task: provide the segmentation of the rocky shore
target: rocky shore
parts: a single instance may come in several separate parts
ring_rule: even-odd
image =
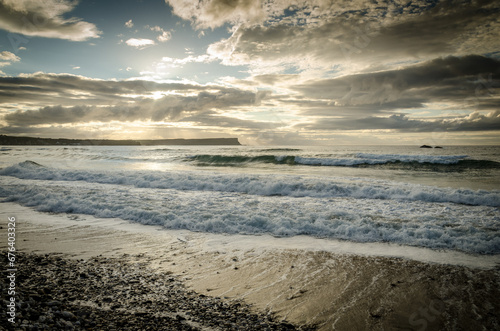
[[[37,255],[17,252],[16,257],[17,266],[16,279],[16,322],[13,326],[4,315],[0,330],[244,330],[314,330],[314,327],[299,327],[264,314],[256,314],[246,303],[206,296],[187,289],[178,278],[168,273],[159,274],[148,268],[144,262],[137,262],[127,254],[117,258],[96,257],[85,260],[66,259],[54,254]],[[7,293],[7,282],[0,282],[1,293]],[[2,260],[7,261],[6,253],[2,252]],[[4,308],[8,304],[3,296]]]

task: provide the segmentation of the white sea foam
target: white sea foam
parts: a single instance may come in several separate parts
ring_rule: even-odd
[[[172,189],[180,190],[201,191],[232,192],[266,196],[314,197],[323,198],[348,197],[360,199],[372,199],[433,202],[448,202],[471,205],[500,206],[500,191],[495,191],[443,188],[387,181],[352,178],[348,179],[342,178],[322,178],[287,175],[260,175],[187,172],[122,171],[114,172],[100,172],[65,170],[44,167],[32,162],[28,161],[0,170],[0,176],[11,176],[23,179],[71,181],[82,181],[93,183],[129,185],[141,188]]]
[[[304,177],[292,176],[174,172],[134,171],[105,172],[75,171],[49,168],[27,162],[0,170],[0,195],[7,200],[34,207],[41,211],[86,214],[102,217],[116,217],[145,224],[156,224],[167,228],[219,233],[269,234],[277,236],[306,235],[362,242],[387,242],[438,249],[450,249],[473,253],[500,254],[500,235],[499,192],[446,189],[378,180]]]

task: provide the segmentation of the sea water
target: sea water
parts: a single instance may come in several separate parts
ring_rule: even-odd
[[[86,214],[101,217],[119,218],[148,225],[159,225],[167,229],[183,229],[200,232],[255,235],[268,234],[278,237],[308,236],[357,242],[387,242],[402,245],[452,250],[475,254],[500,254],[500,146],[452,146],[439,149],[423,149],[416,146],[341,146],[317,147],[201,146],[0,146],[0,199],[18,203],[45,212]]]

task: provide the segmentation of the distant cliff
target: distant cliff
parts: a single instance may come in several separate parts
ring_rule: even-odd
[[[154,145],[240,145],[240,144],[237,138],[220,138],[198,139],[173,139],[151,140],[110,140],[88,139],[67,139],[59,138],[55,139],[49,138],[23,137],[19,137],[0,135],[0,145],[77,145],[88,146],[92,145],[107,146],[138,146],[143,145],[147,146]]]

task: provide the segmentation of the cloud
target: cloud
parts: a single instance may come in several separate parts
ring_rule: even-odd
[[[255,134],[263,130],[299,130],[328,132],[360,130],[389,130],[401,132],[463,131],[497,130],[500,104],[500,61],[492,58],[476,55],[460,57],[445,57],[397,69],[342,76],[328,79],[311,79],[303,82],[300,74],[271,74],[255,76],[247,82],[253,82],[259,89],[250,84],[243,88],[212,84],[203,85],[189,82],[157,82],[141,80],[126,80],[122,81],[94,79],[77,75],[36,73],[22,75],[18,77],[0,77],[0,111],[4,114],[3,121],[13,127],[59,124],[58,125],[120,121],[125,122],[137,121],[160,122],[164,121],[188,123],[194,127],[218,127],[222,130],[246,130],[247,134],[253,129]],[[184,59],[163,58],[164,62],[178,67],[191,62],[206,62],[213,59],[206,56],[189,56]],[[265,85],[277,88],[275,93],[261,88]]]
[[[155,41],[151,39],[139,38],[129,38],[125,43],[129,46],[134,47],[138,49],[143,49],[152,46],[156,45]],[[171,32],[167,31],[166,31],[162,28],[158,26],[154,26],[152,27],[148,25],[145,28],[155,32],[159,32],[160,33],[156,38],[159,42],[163,43],[168,41],[172,38]]]
[[[19,57],[12,53],[7,51],[4,51],[0,52],[0,61],[7,61],[5,62],[0,62],[0,68],[8,66],[12,64],[11,62],[17,62],[21,60],[20,57]],[[0,76],[3,77],[8,75],[4,72],[0,70]]]
[[[170,32],[168,31],[166,31],[162,28],[158,26],[153,26],[155,27],[150,27],[150,30],[162,33],[158,36],[157,35],[157,40],[160,42],[165,42],[171,39],[172,36]]]
[[[24,74],[18,77],[8,77],[0,78],[0,104],[7,103],[14,103],[40,106],[58,104],[65,106],[71,106],[78,102],[84,102],[88,105],[109,105],[121,101],[125,102],[134,101],[134,97],[152,98],[154,92],[183,93],[196,93],[205,89],[203,85],[189,84],[177,82],[162,83],[140,80],[119,81],[95,79],[77,75],[67,74],[53,74],[40,72],[33,74]]]
[[[345,119],[329,119],[316,122],[309,124],[299,126],[309,130],[323,130],[327,131],[344,130],[395,130],[401,132],[440,132],[473,131],[500,131],[500,111],[498,110],[485,114],[474,112],[466,116],[462,116],[451,119],[425,120],[419,119],[411,119],[405,114],[397,114],[386,117],[369,117],[353,119],[343,118]]]
[[[406,100],[421,100],[421,102],[442,101],[462,101],[468,97],[482,97],[477,92],[484,88],[496,93],[500,87],[500,61],[495,59],[476,55],[470,55],[463,57],[452,57],[440,58],[420,64],[397,70],[390,70],[379,72],[344,76],[339,78],[314,80],[290,87],[294,90],[309,98],[318,99],[327,99],[333,102],[337,106],[353,106],[371,104],[382,104],[402,102],[401,107],[405,107]],[[489,76],[489,81],[480,81],[484,79]]]
[[[342,3],[322,1],[311,2],[311,5],[301,5],[296,2],[290,2],[291,6],[287,8],[280,1],[270,1],[266,10],[267,20],[260,24],[245,23],[236,25],[232,30],[232,36],[209,45],[208,54],[219,58],[225,65],[248,65],[257,68],[268,65],[284,70],[291,67],[303,70],[314,68],[331,68],[335,65],[340,65],[352,72],[362,70],[372,65],[393,66],[393,62],[412,61],[421,61],[450,54],[463,55],[474,53],[482,54],[497,51],[497,32],[500,28],[500,22],[496,19],[500,8],[492,1],[454,1],[438,3],[415,2],[407,6],[399,5],[390,5],[384,2],[358,1],[346,6]],[[198,8],[195,18],[201,20],[203,16],[203,8]],[[235,7],[241,3],[235,2]]]
[[[178,83],[159,83],[144,81],[111,81],[92,79],[74,75],[38,74],[21,77],[8,77],[0,78],[0,92],[1,104],[17,104],[17,110],[13,111],[8,107],[3,110],[4,115],[3,120],[11,126],[29,126],[45,124],[58,124],[141,120],[154,121],[178,121],[187,116],[209,112],[237,109],[259,105],[264,96],[263,92],[256,92],[214,85],[197,85]]]
[[[168,95],[156,100],[146,99],[141,99],[131,103],[122,103],[112,106],[92,106],[80,105],[65,107],[60,105],[54,106],[48,106],[34,110],[23,111],[19,110],[5,115],[4,119],[9,125],[18,126],[50,124],[102,122],[117,121],[128,122],[138,120],[149,120],[155,122],[167,120],[172,121],[178,121],[191,114],[200,113],[214,109],[228,109],[241,106],[255,105],[257,101],[255,93],[233,90],[226,90],[213,93],[207,92],[201,92],[194,96],[178,96]]]
[[[127,28],[132,28],[134,26],[134,22],[133,24],[132,19],[131,19],[124,24]]]
[[[290,87],[299,94],[282,102],[300,108],[300,115],[311,120],[307,123],[301,123],[296,127],[311,130],[335,131],[340,130],[394,130],[402,132],[463,131],[500,130],[499,120],[500,96],[500,60],[476,55],[469,56],[440,58],[420,64],[396,70],[344,76],[339,78],[313,80]],[[425,111],[426,115],[413,114],[416,110]]]
[[[200,113],[185,117],[180,120],[182,122],[187,122],[197,126],[203,127],[224,128],[231,128],[239,130],[272,130],[276,129],[280,125],[278,124],[266,121],[260,121],[245,119],[246,120],[233,117],[222,115],[216,112],[210,111]]]
[[[83,21],[77,18],[65,18],[64,16],[75,8],[77,3],[64,0],[46,0],[42,2],[26,0],[0,0],[0,28],[10,32],[30,36],[64,39],[75,41],[84,41],[93,38],[98,38],[101,33],[94,24]]]
[[[20,57],[19,57],[13,53],[7,51],[4,51],[0,52],[0,60],[3,61],[17,62],[20,61]]]
[[[150,39],[145,39],[141,38],[139,39],[135,38],[131,38],[126,41],[126,45],[140,49],[143,49],[147,47],[155,45],[155,43],[154,41]]]
[[[171,33],[167,31],[163,31],[157,38],[158,41],[161,42],[165,42],[171,39]]]
[[[171,6],[174,14],[186,20],[190,20],[197,29],[215,28],[221,26],[227,22],[234,24],[241,22],[261,22],[266,16],[265,10],[260,1],[250,0],[236,0],[232,1],[222,0],[210,0],[201,2],[185,0],[165,0],[165,2]]]
[[[213,61],[216,60],[216,59],[207,55],[203,55],[195,56],[189,55],[188,57],[180,59],[176,58],[164,57],[162,58],[161,63],[167,64],[171,67],[181,67],[186,64],[189,63],[208,63]]]

